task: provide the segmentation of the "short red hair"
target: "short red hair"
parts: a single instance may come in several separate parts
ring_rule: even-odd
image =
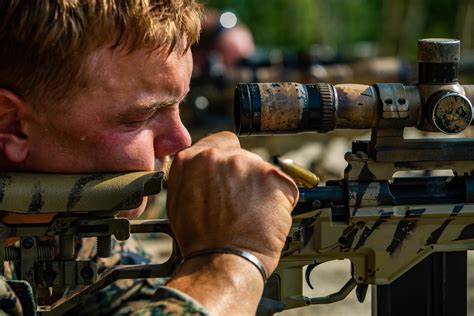
[[[0,87],[7,88],[34,105],[60,103],[78,92],[87,85],[87,72],[84,66],[90,53],[104,45],[122,48],[130,52],[140,49],[149,49],[168,54],[174,50],[186,51],[199,38],[202,7],[194,0],[43,0],[39,1],[21,0],[0,1]]]

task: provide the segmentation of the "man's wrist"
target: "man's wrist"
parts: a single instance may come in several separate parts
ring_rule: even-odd
[[[221,254],[230,254],[238,256],[244,259],[255,266],[256,269],[258,270],[262,277],[263,282],[266,283],[268,276],[268,274],[262,262],[256,256],[249,252],[238,248],[230,247],[218,247],[214,248],[209,248],[193,252],[185,256],[182,261],[184,262],[189,260],[195,257],[208,255]]]
[[[177,269],[175,273],[167,284],[167,286],[180,290],[198,301],[202,304],[213,314],[221,314],[234,310],[238,310],[241,312],[255,313],[255,309],[263,291],[263,287],[262,276],[252,263],[241,257],[232,254],[220,253],[194,257],[182,263]]]

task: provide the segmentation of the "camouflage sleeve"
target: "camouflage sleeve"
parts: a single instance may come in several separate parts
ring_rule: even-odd
[[[23,310],[20,301],[15,293],[8,284],[4,277],[0,277],[0,315],[6,315],[4,314],[13,315],[23,315]]]
[[[186,316],[190,315],[197,316],[208,316],[209,314],[203,306],[187,295],[175,289],[163,286],[158,289],[155,294],[153,300],[155,300],[146,306],[146,307],[136,311],[131,316],[170,316],[175,315]]]

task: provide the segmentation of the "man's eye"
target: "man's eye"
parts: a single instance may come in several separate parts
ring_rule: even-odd
[[[161,111],[157,110],[153,112],[133,119],[131,121],[132,124],[144,124],[155,118],[159,113]]]
[[[162,115],[164,115],[168,112],[179,111],[179,106],[181,105],[175,104],[177,105],[172,105],[164,107],[162,107],[148,113],[144,113],[138,116],[134,117],[130,117],[125,119],[126,124],[135,127],[144,125]]]

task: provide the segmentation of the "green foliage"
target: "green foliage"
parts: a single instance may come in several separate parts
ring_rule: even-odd
[[[338,48],[363,41],[378,42],[385,54],[399,54],[412,55],[416,48],[405,48],[408,44],[421,37],[451,37],[460,38],[459,30],[470,28],[471,24],[459,23],[458,16],[469,0],[307,0],[208,0],[206,5],[221,10],[230,10],[236,13],[245,24],[251,29],[258,45],[267,46],[289,47],[299,49],[304,49],[315,43],[331,45]]]
[[[283,46],[297,48],[305,48],[315,43],[338,45],[344,43],[371,40],[377,40],[377,25],[380,19],[372,14],[381,10],[381,0],[340,0],[336,1],[316,0],[263,0],[259,1],[251,0],[209,0],[206,5],[223,10],[230,10],[237,13],[241,19],[252,31],[258,45]]]
[[[454,27],[456,23],[456,15],[457,5],[462,6],[461,1],[428,1],[429,4],[427,8],[429,16],[425,30],[425,37],[456,37]]]
[[[318,12],[318,1],[308,0],[296,0],[292,1],[284,0],[263,0],[259,1],[251,0],[218,0],[214,1],[210,0],[208,5],[223,10],[229,10],[235,12],[239,17],[251,30],[254,35],[256,42],[260,45],[283,46],[288,46],[301,48],[306,47],[317,40],[318,33],[314,31],[317,26]]]

